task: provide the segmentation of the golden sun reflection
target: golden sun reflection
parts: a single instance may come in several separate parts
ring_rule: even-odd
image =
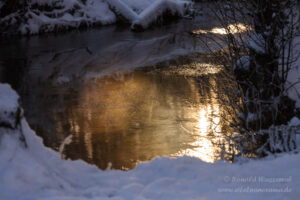
[[[180,152],[177,156],[181,155],[185,155],[193,157],[197,157],[206,162],[213,162],[216,160],[217,148],[213,142],[221,138],[219,134],[221,130],[220,121],[220,117],[212,117],[212,115],[216,115],[219,111],[219,107],[215,105],[215,110],[212,110],[212,105],[208,105],[202,108],[198,111],[197,116],[198,121],[193,130],[189,133],[193,134],[195,140],[189,144],[192,148],[187,149],[184,151]]]
[[[190,147],[173,155],[174,157],[180,156],[184,156],[184,155],[192,157],[196,157],[206,162],[210,162],[211,163],[216,161],[216,158],[219,151],[219,147],[215,145],[222,139],[222,135],[221,131],[222,131],[220,114],[221,110],[220,104],[216,100],[216,93],[211,89],[209,90],[210,96],[210,103],[200,104],[189,112],[190,116],[197,120],[194,126],[191,127],[192,130],[188,130],[184,125],[181,126],[183,130],[191,134],[194,139],[195,140],[189,143]],[[190,83],[191,88],[195,89],[193,81]],[[217,83],[209,81],[213,87]]]
[[[176,157],[187,156],[196,157],[206,162],[214,162],[219,158],[220,146],[216,145],[222,139],[225,123],[224,119],[220,117],[224,111],[224,107],[220,103],[218,99],[219,84],[224,84],[217,73],[222,70],[221,66],[204,63],[193,63],[189,65],[185,64],[178,67],[170,67],[165,71],[137,71],[123,75],[122,80],[109,76],[102,79],[92,81],[81,88],[77,103],[69,108],[70,127],[74,136],[74,146],[68,146],[70,153],[79,152],[81,158],[91,163],[95,163],[102,169],[106,169],[109,162],[114,169],[132,169],[139,163],[163,156]]]
[[[193,33],[196,34],[206,34],[210,33],[223,35],[232,34],[242,33],[251,30],[251,27],[247,25],[240,23],[238,24],[231,24],[226,27],[227,28],[220,27],[216,27],[210,30],[194,30]]]

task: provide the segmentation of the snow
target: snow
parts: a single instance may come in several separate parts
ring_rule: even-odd
[[[252,35],[251,33],[248,43],[249,48],[250,48],[256,52],[259,53],[263,54],[265,51],[265,40],[261,34],[257,34],[253,33]]]
[[[54,85],[62,85],[62,84],[70,82],[70,81],[69,77],[64,76],[60,76],[55,80]]]
[[[138,14],[131,9],[133,8],[131,8],[121,0],[110,0],[106,2],[118,13],[124,17],[130,22],[131,22],[137,19],[138,18]]]
[[[291,86],[291,85],[295,85],[289,89],[288,92],[289,97],[296,101],[296,107],[300,108],[300,83],[296,83],[300,81],[300,77],[299,68],[298,70],[300,62],[298,62],[297,68],[293,68],[289,73],[288,77],[288,81],[287,88]]]
[[[138,25],[145,29],[152,23],[154,22],[167,11],[171,11],[172,15],[176,15],[183,16],[185,12],[189,9],[192,4],[192,1],[176,0],[160,0],[152,1],[152,4],[148,1],[140,1],[138,6],[134,6],[133,2],[137,2],[135,0],[131,1],[127,0],[124,2],[121,0],[109,0],[108,3],[115,11],[127,19],[132,25],[133,30]]]
[[[11,127],[15,127],[16,121],[16,116],[18,112],[19,108],[19,104],[18,103],[19,97],[16,92],[12,90],[10,86],[7,84],[0,84],[0,126],[3,125],[9,126]]]
[[[122,0],[125,4],[132,8],[135,12],[139,14],[140,13],[148,7],[154,2],[157,0]]]
[[[289,88],[288,92],[288,96],[292,99],[296,101],[296,107],[299,108],[300,108],[300,73],[300,60],[299,58],[300,48],[299,44],[300,38],[298,35],[293,41],[294,46],[293,50],[294,52],[292,53],[296,56],[292,59],[296,59],[296,62],[292,64],[292,67],[288,74],[287,82],[286,84],[286,88]]]
[[[249,112],[247,116],[246,122],[249,123],[254,121],[257,120],[257,115],[253,113]]]
[[[132,27],[136,26],[134,25],[139,25],[143,27],[144,28],[146,28],[167,10],[171,11],[172,15],[174,15],[178,14],[179,16],[183,16],[185,12],[191,3],[192,2],[187,1],[183,1],[165,0],[157,0],[146,9],[142,12],[140,13],[138,18],[134,21],[133,22]]]
[[[249,71],[250,69],[250,57],[248,56],[244,56],[240,58],[239,58],[234,66],[234,70],[238,69],[242,69],[244,71]]]
[[[55,9],[51,12],[32,10],[28,10],[25,15],[25,19],[27,19],[27,22],[20,25],[19,30],[21,34],[36,34],[40,32],[50,32],[56,29],[65,27],[72,28],[77,28],[84,24],[89,26],[95,24],[100,23],[103,25],[114,23],[116,20],[116,16],[109,9],[107,4],[103,2],[95,0],[88,0],[84,5],[76,0],[64,0],[62,3],[63,9]],[[49,4],[53,5],[47,1],[43,1],[41,2],[37,1],[33,1],[32,4],[37,3],[40,5]],[[72,15],[70,10],[75,10],[75,11]]]
[[[9,27],[18,26],[19,33],[24,34],[37,34],[41,32],[49,32],[62,29],[77,28],[84,25],[87,26],[91,26],[97,24],[106,25],[115,23],[118,19],[115,13],[127,19],[129,23],[141,25],[145,29],[167,10],[170,10],[172,14],[182,16],[186,12],[190,11],[190,7],[192,4],[190,0],[139,0],[141,1],[133,0],[88,0],[84,1],[78,0],[59,0],[61,1],[53,0],[28,0],[29,6],[24,14],[17,12],[4,17],[5,18],[0,19],[0,25]],[[44,9],[45,6],[49,7],[48,9]]]
[[[300,126],[300,119],[297,117],[293,117],[289,123],[288,125],[291,126]]]
[[[202,199],[209,200],[234,199],[280,200],[284,199],[295,200],[299,198],[300,175],[299,171],[300,163],[299,154],[283,154],[258,160],[247,161],[243,163],[229,164],[221,161],[213,164],[206,163],[196,158],[184,157],[176,159],[164,158],[158,158],[150,162],[141,164],[134,170],[125,172],[116,170],[102,171],[81,161],[62,160],[58,153],[43,146],[41,138],[37,137],[27,124],[26,119],[22,118],[19,129],[13,129],[0,127],[0,199],[11,200],[30,200],[41,199],[46,200],[89,199],[138,200],[154,199],[171,200],[181,199],[197,200]],[[2,107],[14,113],[18,100],[18,96],[9,86],[0,84],[0,91],[1,97],[6,97],[5,101],[1,99],[1,107],[0,116],[4,112]],[[19,140],[22,134],[26,140]]]

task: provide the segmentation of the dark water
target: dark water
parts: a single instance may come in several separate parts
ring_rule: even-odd
[[[107,168],[109,162],[116,169],[133,169],[139,162],[148,161],[156,157],[163,156],[176,157],[186,155],[196,157],[208,162],[213,162],[220,159],[221,150],[218,144],[224,140],[224,133],[229,132],[229,119],[227,107],[223,105],[220,99],[224,89],[224,78],[219,72],[221,67],[202,63],[197,67],[209,69],[197,71],[186,66],[185,70],[170,67],[163,69],[139,69],[127,74],[118,73],[102,78],[85,81],[76,87],[76,89],[68,87],[64,84],[54,87],[46,84],[39,86],[39,92],[35,93],[35,99],[29,100],[24,107],[28,110],[27,116],[31,125],[44,139],[45,144],[58,150],[62,142],[67,136],[72,135],[72,142],[65,146],[63,153],[65,158],[82,159],[95,164],[102,169]],[[196,72],[199,76],[190,76]]]
[[[127,29],[117,28],[113,26],[81,32],[71,32],[66,34],[37,36],[29,38],[9,39],[0,39],[0,82],[8,82],[20,93],[26,118],[31,126],[44,140],[44,144],[62,153],[62,158],[81,159],[105,169],[109,166],[114,169],[133,169],[139,162],[148,161],[161,156],[178,157],[186,155],[196,157],[208,162],[213,162],[221,158],[222,150],[219,145],[225,138],[225,133],[230,132],[229,122],[234,115],[229,115],[230,109],[224,102],[235,89],[235,84],[224,75],[222,67],[218,66],[213,60],[203,59],[207,53],[187,32],[200,28],[209,30],[213,27],[213,23],[201,23],[201,18],[196,24],[195,21],[183,20],[176,24],[158,28],[142,33],[132,33]],[[73,140],[62,148],[62,144],[70,134]]]

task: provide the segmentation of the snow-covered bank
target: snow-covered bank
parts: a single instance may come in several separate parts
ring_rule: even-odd
[[[12,90],[9,85],[5,84],[0,84],[0,110],[0,126],[10,128],[16,128],[16,124],[18,123],[18,119],[21,113],[21,111],[19,107],[19,96],[13,91]]]
[[[116,16],[111,12],[106,3],[98,0],[88,0],[83,3],[83,1],[77,0],[59,0],[61,1],[47,0],[40,1],[34,0],[29,0],[27,5],[22,9],[0,18],[0,24],[2,27],[1,31],[11,34],[13,30],[15,35],[16,33],[23,34],[36,34],[42,32],[49,32],[62,29],[77,28],[81,26],[91,26],[97,24],[105,25],[114,23],[116,20]]]
[[[161,17],[162,17],[165,12],[169,12],[169,14],[173,16],[175,15],[182,16],[190,10],[191,5],[191,1],[187,0],[159,0],[153,1],[147,6],[143,6],[143,8],[139,7],[134,9],[134,1],[130,1],[124,2],[121,0],[111,0],[107,1],[111,8],[117,13],[125,17],[132,25],[132,29],[137,29],[140,27],[144,29]],[[134,10],[138,10],[138,13],[135,11]]]
[[[288,75],[287,81],[286,88],[290,88],[288,90],[288,93],[289,97],[296,101],[296,107],[300,109],[300,57],[299,59],[300,51],[299,43],[300,41],[300,37],[298,36],[296,37],[295,37],[293,41],[294,45],[293,48],[293,55],[295,55],[295,63],[292,64],[292,67]]]
[[[1,31],[8,34],[14,33],[27,34],[35,34],[43,32],[50,32],[63,29],[76,28],[83,26],[103,25],[112,24],[118,21],[120,17],[127,19],[129,23],[135,26],[138,25],[143,28],[146,28],[157,20],[167,12],[172,15],[181,16],[189,12],[192,4],[190,0],[117,0],[57,0],[44,0],[40,1],[36,0],[29,0],[26,5],[24,5],[18,10],[7,15],[0,19]],[[5,3],[9,1],[0,1],[0,5],[5,9]]]
[[[26,199],[30,200],[39,199],[55,200],[66,199],[126,199],[130,200],[135,199],[143,200],[148,199],[177,200],[188,199],[205,199],[209,200],[226,199],[265,199],[280,200],[284,199],[295,200],[299,197],[300,176],[299,171],[300,163],[299,154],[283,154],[277,158],[271,157],[260,160],[247,162],[243,164],[232,164],[220,162],[213,164],[206,163],[194,158],[185,157],[178,159],[160,158],[148,163],[142,164],[135,169],[127,172],[117,171],[100,171],[96,167],[88,165],[81,161],[61,160],[59,154],[43,146],[41,141],[30,128],[23,117],[15,127],[0,126],[0,199]],[[7,105],[5,109],[0,110],[0,117],[4,112],[16,113],[18,103],[18,95],[7,85],[0,85],[0,97],[6,97],[6,100],[0,99],[0,106]]]

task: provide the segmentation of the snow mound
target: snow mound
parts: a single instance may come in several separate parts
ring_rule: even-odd
[[[0,126],[0,199],[11,200],[35,200],[39,199],[48,200],[77,199],[83,200],[92,199],[103,200],[107,199],[122,200],[181,200],[185,199],[194,200],[204,199],[208,200],[239,199],[249,200],[254,199],[270,199],[274,200],[291,199],[298,199],[300,194],[299,188],[300,184],[300,176],[299,171],[300,163],[299,154],[284,154],[276,159],[269,157],[263,160],[251,161],[241,164],[233,164],[221,162],[209,164],[195,158],[185,157],[177,159],[161,158],[148,163],[141,164],[136,169],[127,172],[117,171],[102,171],[81,161],[60,160],[59,154],[43,146],[42,142],[29,127],[26,121],[23,117],[19,123],[20,129],[11,129]],[[1,105],[13,113],[17,100],[17,94],[10,89],[8,85],[0,85],[0,95],[12,100],[13,105],[6,101],[1,101]],[[25,136],[24,142],[19,140],[21,134]],[[26,145],[22,145],[25,141]]]

